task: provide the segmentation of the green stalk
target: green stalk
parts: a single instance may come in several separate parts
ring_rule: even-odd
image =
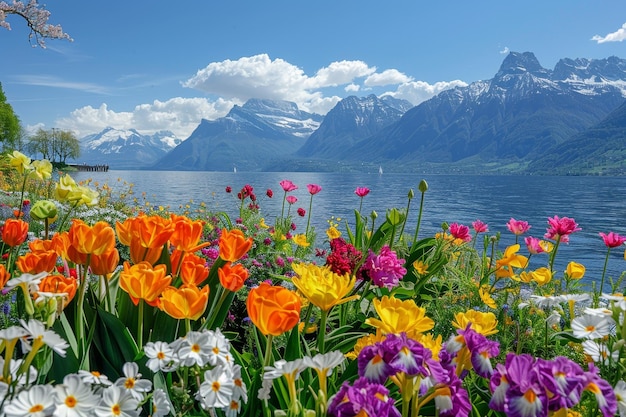
[[[424,196],[425,192],[423,190],[421,193],[420,204],[416,228],[414,235],[411,251],[413,251],[414,248],[417,242],[422,216],[423,210]]]
[[[268,335],[266,341],[266,350],[264,359],[263,370],[266,366],[270,366],[270,362],[272,357],[272,349],[273,335]]]
[[[322,310],[321,311],[320,326],[318,336],[318,349],[319,353],[325,353],[325,337],[326,325],[328,313],[328,311]]]
[[[596,293],[594,297],[594,307],[598,308],[599,298],[599,297],[603,290],[605,278],[606,271],[608,263],[611,248],[607,246],[607,252],[605,258],[602,275],[601,278],[601,282],[599,290],[600,291]]]
[[[138,313],[138,349],[140,352],[143,348],[143,332],[144,310],[144,300],[139,298]]]
[[[307,224],[305,235],[306,236],[308,236],[308,234],[310,226],[311,215],[312,207],[313,196],[311,193],[310,200],[308,215]]]

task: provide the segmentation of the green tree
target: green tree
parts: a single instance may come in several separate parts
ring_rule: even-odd
[[[26,148],[29,154],[36,156],[40,154],[42,159],[50,160],[53,155],[52,144],[52,134],[48,131],[39,128],[35,134],[30,137]]]
[[[50,130],[39,129],[34,135],[30,137],[28,144],[26,148],[29,153],[33,155],[41,155],[42,159],[47,159],[54,163],[66,163],[67,158],[77,159],[80,155],[80,144],[74,133],[54,128]]]
[[[21,132],[20,122],[12,107],[8,102],[2,88],[2,84],[0,82],[0,142],[2,145],[3,149],[12,148],[18,142]]]
[[[55,134],[56,139],[54,143],[55,145],[53,150],[55,155],[55,161],[57,155],[59,158],[59,162],[65,165],[67,158],[77,159],[80,155],[80,144],[74,133],[67,131],[56,131]]]

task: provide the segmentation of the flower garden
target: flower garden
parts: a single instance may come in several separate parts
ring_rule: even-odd
[[[204,209],[179,212],[142,206],[114,193],[107,184],[76,183],[69,174],[54,172],[48,160],[33,160],[15,150],[2,161],[0,300],[0,416],[264,416],[406,417],[411,416],[626,416],[626,324],[622,277],[605,274],[611,253],[623,250],[626,237],[609,230],[598,231],[598,244],[607,248],[601,282],[590,286],[584,281],[585,266],[571,261],[563,271],[554,268],[560,245],[576,245],[577,221],[559,214],[546,220],[546,229],[513,218],[505,225],[490,225],[478,219],[469,226],[451,221],[432,237],[420,234],[421,217],[428,207],[428,185],[424,180],[408,192],[407,206],[362,213],[369,189],[356,184],[354,219],[328,219],[328,230],[320,231],[311,226],[315,198],[324,185],[291,183],[287,178],[258,197],[252,184],[236,190],[224,184],[239,212],[236,217]],[[282,198],[281,213],[264,213],[261,198]],[[311,199],[301,208],[291,193],[305,186]],[[515,236],[515,244],[501,248],[499,228]],[[414,231],[407,228],[409,217],[417,220]],[[542,265],[532,269],[530,259]]]

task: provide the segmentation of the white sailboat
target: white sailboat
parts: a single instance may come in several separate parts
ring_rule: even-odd
[[[383,171],[382,166],[379,166],[379,171],[378,169],[379,175],[381,175],[383,174]]]

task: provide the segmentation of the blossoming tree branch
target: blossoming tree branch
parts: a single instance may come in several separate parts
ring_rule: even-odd
[[[60,25],[55,25],[48,22],[50,17],[50,12],[46,10],[44,5],[40,4],[35,0],[30,0],[26,3],[22,1],[13,0],[12,2],[0,1],[0,26],[11,31],[11,26],[7,19],[11,14],[23,19],[30,30],[29,39],[32,43],[34,39],[34,46],[38,45],[45,48],[45,39],[62,39],[71,40],[69,34],[65,33]]]

